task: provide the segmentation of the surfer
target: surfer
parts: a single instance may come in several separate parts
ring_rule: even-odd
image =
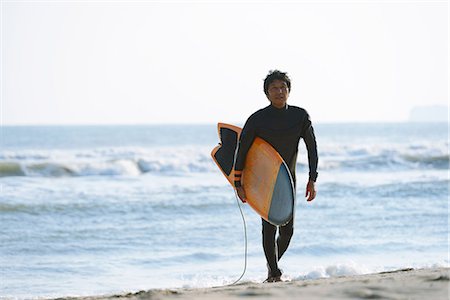
[[[307,201],[312,201],[316,196],[315,182],[317,178],[317,168],[318,160],[316,140],[310,118],[306,110],[296,106],[286,105],[291,89],[291,81],[287,74],[278,70],[269,72],[264,81],[264,92],[270,102],[268,106],[257,111],[248,118],[241,133],[235,167],[235,185],[238,195],[242,202],[246,202],[245,191],[241,184],[240,177],[245,164],[246,155],[256,135],[269,143],[276,149],[288,166],[296,187],[296,181],[295,170],[297,158],[299,140],[303,138],[308,152],[309,176],[305,194]],[[287,249],[293,234],[293,217],[287,224],[278,227],[278,238],[276,238],[277,227],[262,219],[262,234],[263,246],[268,268],[268,277],[265,282],[274,282],[281,281],[282,272],[278,267],[278,262]]]

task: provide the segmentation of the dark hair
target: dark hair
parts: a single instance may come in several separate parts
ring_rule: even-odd
[[[286,72],[282,72],[278,70],[270,70],[264,81],[264,92],[267,96],[268,94],[268,88],[271,83],[276,80],[280,80],[285,82],[290,92],[291,88],[291,82]]]

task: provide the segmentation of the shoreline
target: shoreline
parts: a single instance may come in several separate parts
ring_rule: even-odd
[[[297,280],[274,283],[265,283],[243,282],[236,285],[206,288],[155,289],[119,295],[110,295],[83,297],[56,298],[60,300],[68,299],[89,300],[126,299],[178,299],[182,300],[207,299],[223,300],[228,299],[292,299],[434,299],[449,299],[450,277],[450,268],[431,268],[429,269],[403,269],[387,272],[359,275],[328,278]]]

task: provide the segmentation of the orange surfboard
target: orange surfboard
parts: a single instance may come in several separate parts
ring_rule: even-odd
[[[287,166],[280,155],[269,143],[256,136],[247,154],[241,180],[242,185],[246,193],[248,204],[264,219],[274,225],[283,225],[289,222],[293,216],[295,204],[295,192],[291,175]],[[234,187],[234,167],[235,157],[240,135],[242,128],[228,124],[218,123],[218,132],[221,143],[212,150],[211,155],[214,160],[230,184]]]

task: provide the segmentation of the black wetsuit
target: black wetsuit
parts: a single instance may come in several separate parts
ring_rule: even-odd
[[[287,106],[280,109],[270,105],[251,115],[246,122],[242,131],[235,166],[235,171],[241,171],[244,167],[246,155],[256,135],[272,145],[280,154],[288,166],[294,181],[294,185],[296,185],[296,178],[295,173],[299,140],[303,138],[307,147],[309,167],[309,180],[316,181],[317,175],[317,170],[318,158],[316,141],[313,128],[308,114],[304,109],[294,106],[285,105]],[[293,233],[293,219],[285,225],[279,227],[279,236],[275,244],[276,227],[263,219],[262,222],[263,246],[269,269],[269,277],[281,276],[281,272],[278,267],[278,261],[286,250],[288,246]],[[236,180],[235,185],[240,187],[240,181]]]

